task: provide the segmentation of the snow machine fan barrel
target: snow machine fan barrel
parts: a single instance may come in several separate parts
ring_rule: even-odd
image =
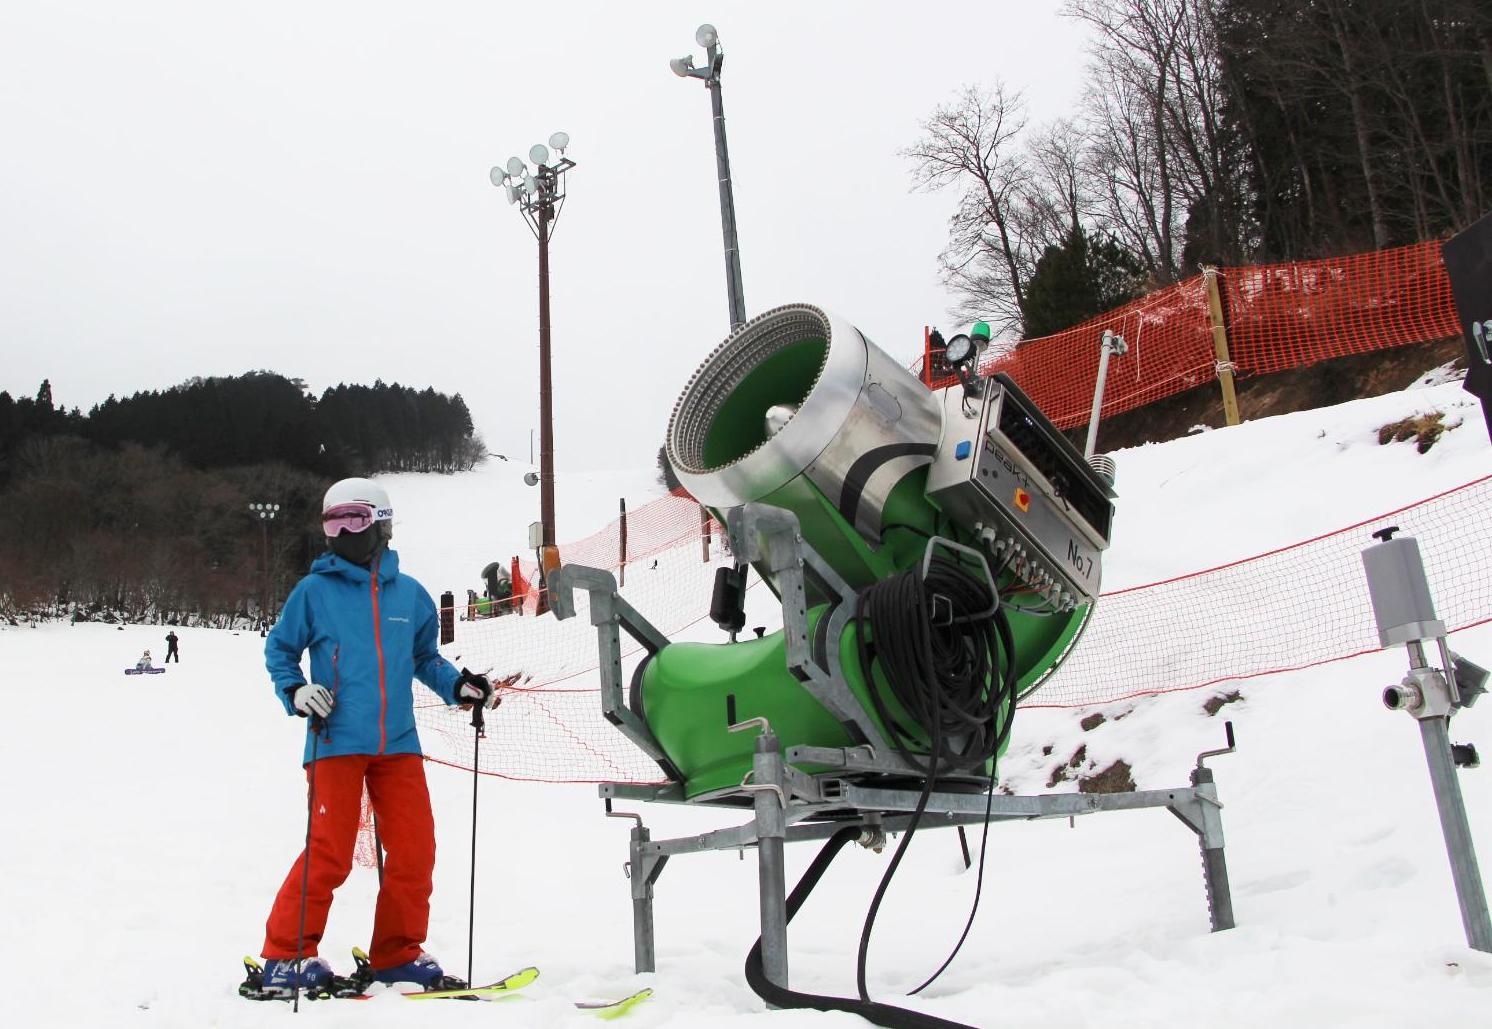
[[[765,716],[785,749],[798,745],[834,748],[893,741],[908,765],[977,781],[994,774],[994,754],[1006,739],[1016,697],[1030,693],[1062,661],[1088,617],[1098,586],[1100,551],[1106,547],[1113,491],[1008,378],[932,391],[847,322],[809,304],[791,304],[763,313],[736,330],[703,361],[676,402],[667,433],[668,457],[681,483],[724,523],[733,509],[755,503],[788,510],[797,518],[801,541],[844,582],[838,587],[818,575],[805,575],[804,618],[821,676],[792,671],[783,631],[728,644],[672,643],[646,659],[634,673],[632,711],[643,719],[691,799],[732,792],[752,765],[751,734],[728,732],[729,723]],[[963,607],[956,633],[973,621],[976,639],[966,644],[972,664],[984,669],[970,699],[986,713],[977,734],[1000,741],[976,761],[918,763],[938,738],[907,706],[927,710],[889,678],[887,657],[897,643],[854,612],[871,612],[874,591],[926,574],[929,549],[941,549],[946,574],[976,578],[984,600]],[[772,592],[788,596],[765,558],[753,566]],[[900,619],[907,641],[917,634]]]
[[[853,326],[812,305],[796,304],[776,308],[749,321],[720,345],[696,371],[676,404],[667,434],[668,455],[681,483],[701,502],[717,513],[755,500],[794,510],[802,524],[805,538],[846,581],[858,588],[884,577],[893,567],[874,553],[888,525],[910,525],[924,533],[932,532],[934,511],[911,475],[931,462],[939,441],[941,413],[937,400],[916,377],[876,347]]]

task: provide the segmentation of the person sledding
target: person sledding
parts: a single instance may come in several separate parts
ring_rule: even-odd
[[[446,975],[438,961],[425,951],[435,851],[434,824],[414,716],[412,681],[418,679],[450,705],[496,707],[500,700],[487,678],[455,667],[437,653],[438,614],[434,602],[418,581],[400,572],[398,555],[388,547],[394,513],[386,490],[368,479],[352,478],[335,483],[325,494],[321,515],[328,547],[290,594],[265,644],[266,666],[277,696],[289,714],[308,717],[304,762],[314,803],[308,819],[308,846],[289,868],[266,923],[262,997],[321,990],[333,981],[333,970],[318,953],[334,890],[345,880],[352,866],[365,784],[386,854],[367,962],[374,982],[417,984],[426,989],[449,989],[464,982]],[[310,676],[303,674],[300,658],[310,650]]]

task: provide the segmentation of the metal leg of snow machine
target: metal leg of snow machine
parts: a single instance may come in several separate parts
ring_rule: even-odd
[[[789,986],[783,849],[787,842],[824,840],[849,823],[861,826],[861,846],[881,848],[888,834],[905,830],[920,791],[857,784],[844,776],[871,771],[887,772],[896,759],[877,758],[868,748],[790,747],[784,755],[777,738],[759,718],[733,728],[762,728],[755,745],[752,774],[739,790],[701,800],[686,800],[678,784],[651,786],[617,783],[602,784],[599,789],[611,815],[639,819],[632,831],[629,870],[633,900],[636,971],[656,971],[653,926],[654,887],[666,861],[674,855],[755,848],[758,853],[758,889],[764,972],[773,983]],[[1207,906],[1212,932],[1235,927],[1225,856],[1220,804],[1212,771],[1204,765],[1205,758],[1234,750],[1230,723],[1227,748],[1200,754],[1190,787],[1111,794],[1053,794],[1030,796],[935,791],[929,799],[922,828],[978,824],[984,820],[986,802],[990,804],[992,821],[1025,821],[1049,818],[1070,818],[1097,812],[1165,808],[1196,834],[1202,857]],[[749,800],[754,816],[744,824],[688,837],[653,841],[638,816],[610,811],[613,800],[742,809]],[[794,762],[828,766],[835,770],[812,776],[797,771]]]
[[[758,855],[759,902],[763,971],[768,980],[784,988],[788,987],[788,970],[785,856],[787,795],[781,748],[765,719],[753,719],[730,728],[739,731],[759,722],[762,731],[754,746],[752,781],[741,786],[753,796]]]

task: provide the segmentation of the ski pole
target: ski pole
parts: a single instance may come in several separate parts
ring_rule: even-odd
[[[298,1014],[299,988],[302,969],[305,921],[306,917],[313,814],[315,805],[316,774],[319,742],[324,721],[318,716],[311,716],[309,726],[313,734],[309,779],[307,814],[307,824],[303,862],[302,892],[300,902],[296,960],[294,968],[293,1003],[293,1012]]]
[[[382,888],[384,881],[384,849],[382,843],[378,816],[376,810],[373,814],[373,828],[377,874],[379,887]]]
[[[479,747],[484,731],[483,703],[473,703],[471,724],[474,730],[471,861],[469,904],[468,950],[468,969],[467,984],[473,983],[474,906],[476,873]]]

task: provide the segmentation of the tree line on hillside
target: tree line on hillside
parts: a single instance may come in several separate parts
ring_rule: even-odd
[[[940,267],[957,303],[954,318],[989,320],[999,333],[1032,338],[1055,332],[1195,272],[1201,263],[1228,265],[1311,258],[1438,238],[1462,229],[1488,210],[1492,197],[1492,4],[1477,0],[1066,0],[1063,13],[1092,27],[1093,41],[1083,98],[1071,115],[1043,124],[1029,124],[1022,96],[996,79],[966,89],[923,122],[921,137],[904,151],[919,189],[956,188],[960,197]]]
[[[462,397],[378,382],[371,387],[338,385],[314,400],[300,382],[264,371],[234,377],[194,379],[173,388],[108,399],[85,413],[55,406],[49,381],[31,398],[0,393],[0,614],[72,612],[75,616],[230,624],[270,613],[323,545],[318,523],[320,497],[331,479],[391,471],[452,471],[469,469],[487,456]],[[261,522],[250,503],[280,504],[274,519]]]

